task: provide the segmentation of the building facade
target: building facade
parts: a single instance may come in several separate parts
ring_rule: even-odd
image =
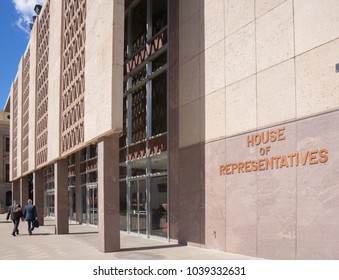
[[[10,182],[10,175],[9,177],[10,169],[9,159],[10,145],[10,141],[9,132],[10,122],[9,120],[10,112],[0,111],[0,211],[4,211],[11,205],[12,201],[12,186]]]
[[[336,144],[338,136],[339,81],[337,52],[339,41],[339,5],[337,1],[250,0],[246,1],[224,0],[201,1],[155,0],[78,0],[62,1],[46,0],[33,26],[29,43],[21,61],[10,91],[11,121],[10,173],[13,186],[13,197],[22,202],[31,194],[41,216],[55,216],[57,234],[67,233],[69,221],[96,225],[99,229],[99,248],[105,252],[119,250],[120,230],[149,237],[159,237],[185,244],[271,259],[337,259],[339,250],[338,164],[339,150]]]

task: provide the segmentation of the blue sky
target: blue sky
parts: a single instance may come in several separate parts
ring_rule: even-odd
[[[29,38],[29,23],[35,14],[33,9],[36,4],[42,4],[45,0],[0,0],[0,36],[1,40],[0,49],[0,109],[3,109],[9,93],[12,82],[14,79],[17,72],[20,59],[26,49]]]

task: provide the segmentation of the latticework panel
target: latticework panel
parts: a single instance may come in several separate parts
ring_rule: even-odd
[[[13,153],[12,166],[12,170],[13,178],[17,177],[17,155],[18,149],[17,151],[18,131],[18,80],[17,78],[14,82],[13,87],[13,150],[12,148]]]
[[[44,9],[39,17],[38,40],[38,48],[37,81],[37,96],[36,100],[37,104],[37,111],[36,118],[37,116],[36,145],[36,149],[37,153],[36,158],[36,162],[38,166],[43,164],[43,163],[47,162],[47,155],[48,149],[47,144],[48,132],[48,128],[47,124],[48,122],[48,70],[49,62],[48,64],[49,42],[49,23],[50,19],[49,6],[49,1],[47,1]]]
[[[86,18],[86,0],[71,0],[69,1],[64,1],[63,14],[63,39],[62,84],[62,134],[62,153],[65,154],[77,148],[84,140],[84,102],[85,80],[85,64]]]
[[[30,73],[29,75],[30,69],[30,50],[29,48],[23,59],[23,88],[22,111],[22,172],[27,172],[28,170],[28,161],[29,151],[28,147],[29,143],[29,138],[28,134],[29,130],[29,87]]]

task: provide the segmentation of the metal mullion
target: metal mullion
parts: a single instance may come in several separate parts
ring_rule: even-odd
[[[150,182],[149,175],[151,172],[151,163],[147,153],[149,146],[149,139],[152,134],[152,80],[149,79],[149,77],[152,73],[152,61],[147,56],[146,65],[146,79],[147,77],[146,84],[146,183],[146,204],[147,202],[146,209],[146,236],[150,238],[151,224],[150,201]],[[149,41],[152,37],[152,4],[151,0],[147,0],[147,36],[146,41]]]

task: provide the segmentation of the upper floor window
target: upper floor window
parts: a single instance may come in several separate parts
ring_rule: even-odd
[[[10,178],[9,173],[10,173],[9,170],[9,164],[6,164],[5,167],[5,182],[10,182],[10,179],[9,176]]]
[[[5,145],[5,151],[8,152],[10,151],[10,140],[7,136],[6,138]]]

